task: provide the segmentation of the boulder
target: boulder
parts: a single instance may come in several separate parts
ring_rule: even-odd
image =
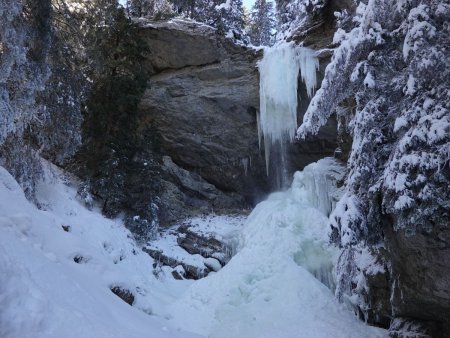
[[[189,230],[189,226],[180,226],[177,231],[181,236],[177,238],[178,245],[188,252],[190,255],[198,254],[206,258],[213,258],[219,261],[223,266],[227,263],[231,257],[227,253],[232,251],[227,244],[222,242],[215,238],[211,235],[207,236],[199,234]]]
[[[206,258],[204,261],[205,266],[209,268],[211,270],[215,272],[219,271],[222,267],[221,263],[216,259],[214,258]]]
[[[175,268],[180,265],[182,266],[185,272],[183,276],[187,279],[200,279],[207,276],[210,270],[205,266],[204,268],[200,268],[196,266],[187,263],[183,261],[180,261],[175,258],[168,255],[161,250],[156,250],[152,248],[144,246],[142,250],[162,265],[165,266],[169,266]],[[177,274],[180,274],[179,270]],[[175,278],[173,272],[172,274]]]
[[[110,289],[111,291],[125,302],[130,305],[133,305],[135,297],[134,296],[132,292],[120,286],[112,286]]]

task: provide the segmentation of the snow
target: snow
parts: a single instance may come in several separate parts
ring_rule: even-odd
[[[190,231],[238,242],[238,252],[224,268],[215,258],[202,259],[202,263],[217,271],[198,281],[176,280],[170,274],[171,268],[163,267],[157,274],[153,268],[154,260],[138,248],[120,220],[110,220],[102,217],[97,209],[87,210],[76,197],[77,182],[49,164],[45,165],[46,181],[38,185],[37,198],[40,210],[26,200],[21,189],[11,176],[0,166],[0,292],[0,336],[5,338],[26,337],[207,337],[384,337],[384,330],[369,327],[356,319],[352,313],[336,301],[330,288],[334,285],[332,271],[337,249],[328,245],[327,215],[340,192],[331,183],[340,177],[339,167],[334,160],[328,159],[306,167],[304,171],[296,174],[291,188],[287,191],[272,194],[267,200],[259,204],[247,219],[243,216],[222,216],[212,215],[186,220]],[[129,306],[110,291],[111,286],[119,286],[132,292],[135,298],[133,306]],[[175,251],[173,238],[169,234],[151,244]],[[183,266],[174,269],[183,275]],[[73,261],[77,255],[79,264]]]
[[[379,273],[385,273],[385,267],[378,262],[376,260],[374,255],[372,255],[367,247],[361,248],[361,251],[356,254],[355,257],[355,262],[359,269],[369,275],[375,275]]]
[[[394,208],[398,210],[401,210],[406,208],[410,206],[414,201],[413,199],[408,196],[404,195],[400,195],[394,205]]]
[[[351,227],[355,224],[358,224],[362,222],[363,218],[359,201],[356,196],[352,195],[348,192],[345,192],[341,199],[337,202],[336,207],[331,214],[330,217],[331,224],[334,228],[339,229],[339,236],[341,243],[343,247],[356,243],[356,236],[354,231]]]
[[[189,230],[198,234],[206,236],[211,235],[220,241],[231,241],[238,236],[239,232],[241,231],[246,219],[246,217],[242,215],[218,215],[212,214],[199,217],[194,217],[183,222],[189,226]]]
[[[204,265],[216,272],[219,271],[222,267],[220,263],[217,259],[213,258],[209,257],[211,258],[208,258],[204,259]]]
[[[372,74],[369,72],[368,72],[363,82],[366,87],[370,88],[374,88],[375,86],[375,81]]]
[[[0,313],[0,336],[4,338],[31,337],[192,337],[196,335],[170,328],[166,320],[159,316],[150,316],[146,313],[156,313],[166,295],[168,286],[155,278],[152,273],[153,260],[137,248],[131,239],[131,235],[120,222],[106,219],[97,212],[87,210],[76,200],[76,188],[55,168],[56,177],[52,179],[47,165],[47,182],[39,185],[37,198],[42,210],[38,209],[26,200],[22,190],[6,170],[0,167],[0,302],[2,306]],[[110,291],[110,286],[121,286],[130,290],[136,297],[132,308]],[[79,265],[73,260],[76,255],[86,257]],[[69,233],[63,230],[62,225],[70,225]]]
[[[205,270],[204,259],[200,254],[191,255],[177,244],[177,236],[173,232],[164,232],[158,236],[158,238],[151,242],[147,247],[150,249],[159,251],[172,258],[180,262],[187,264],[196,268],[199,270]]]
[[[336,168],[333,161],[327,160],[305,168],[305,172],[296,174],[292,186],[289,190],[272,194],[267,200],[258,204],[248,218],[241,233],[238,251],[231,261],[218,272],[194,283],[168,310],[173,316],[172,321],[179,327],[210,337],[381,337],[385,335],[385,330],[369,327],[358,321],[351,312],[336,302],[331,290],[313,276],[320,278],[328,284],[337,249],[328,246],[327,216],[316,208],[317,202],[311,199],[312,192],[307,187],[316,186],[311,180],[313,176],[311,171],[333,177]],[[323,195],[317,190],[317,197]]]
[[[227,11],[231,9],[231,0],[226,0],[225,2],[220,4],[221,5],[216,5],[215,8],[217,10],[221,10],[223,9]]]
[[[406,127],[408,124],[408,122],[406,118],[402,116],[400,116],[396,118],[394,125],[394,132],[398,132],[401,128]]]
[[[427,12],[429,11],[429,6],[422,4],[417,7],[412,9],[409,14],[408,19],[408,30],[405,37],[403,48],[403,56],[406,61],[409,56],[411,51],[416,52],[421,46],[423,39],[427,37],[433,37],[436,33],[436,28],[426,21],[429,20],[429,16]]]
[[[317,82],[316,71],[319,66],[318,60],[313,50],[306,48],[296,46],[292,43],[282,42],[271,48],[264,49],[264,57],[258,64],[260,75],[260,112],[258,120],[258,133],[261,141],[262,136],[264,141],[267,175],[269,171],[269,162],[271,146],[277,142],[282,144],[286,141],[292,142],[295,136],[297,125],[297,92],[298,76],[300,72],[308,94],[311,98]]]
[[[405,90],[405,94],[408,95],[413,95],[415,92],[416,91],[415,86],[416,86],[416,82],[412,74],[410,74],[408,78]]]

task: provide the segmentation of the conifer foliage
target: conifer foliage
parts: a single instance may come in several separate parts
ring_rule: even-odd
[[[226,35],[237,40],[246,42],[247,38],[245,32],[243,7],[242,0],[148,0],[129,0],[128,5],[129,14],[133,17],[146,17],[154,20],[165,19],[172,16],[181,15],[216,28],[220,34]]]
[[[338,283],[337,294],[340,299],[351,299],[367,320],[372,320],[371,311],[376,307],[366,296],[367,292],[366,273],[357,263],[355,256],[366,252],[367,247],[385,246],[386,229],[411,235],[448,229],[450,213],[450,108],[448,97],[450,90],[450,33],[449,29],[450,7],[447,2],[435,0],[420,0],[397,2],[381,0],[370,0],[366,3],[361,1],[353,15],[345,11],[336,14],[339,26],[334,37],[334,43],[338,46],[325,72],[325,77],[320,88],[311,102],[299,131],[300,136],[317,132],[334,113],[339,120],[339,132],[348,136],[352,143],[347,165],[348,172],[344,194],[330,217],[334,240],[344,249],[338,263]],[[382,249],[379,254],[372,251],[378,261],[383,261]],[[392,276],[393,288],[400,283],[397,276]]]
[[[61,91],[50,96],[46,92],[47,87],[57,76],[57,71],[53,72],[47,60],[53,60],[56,52],[52,45],[52,39],[54,35],[52,28],[52,12],[50,0],[33,0],[11,1],[1,1],[0,8],[0,165],[4,166],[16,179],[21,185],[28,197],[33,198],[35,184],[42,174],[40,156],[50,152],[60,159],[70,155],[79,142],[79,122],[59,129],[54,123],[56,111],[61,118],[77,121],[80,113],[66,108],[76,104],[76,95],[71,101],[69,90],[63,89],[68,82],[61,81]],[[50,141],[49,137],[50,133],[54,135]]]
[[[254,5],[250,13],[250,25],[249,32],[251,43],[256,46],[264,45],[266,46],[270,46],[274,43],[275,39],[275,27],[276,23],[273,5],[273,2],[265,0],[256,0]]]

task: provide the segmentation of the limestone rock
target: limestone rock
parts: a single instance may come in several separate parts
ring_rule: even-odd
[[[176,165],[200,176],[206,181],[225,192],[236,192],[250,201],[269,189],[267,179],[264,173],[264,160],[259,149],[256,122],[256,110],[259,104],[259,83],[256,63],[263,53],[237,45],[230,40],[218,34],[210,27],[182,20],[176,20],[171,23],[142,23],[142,36],[148,44],[151,51],[147,57],[147,66],[154,71],[148,82],[148,87],[140,103],[141,129],[152,125],[160,136],[160,145],[162,153],[170,156]],[[251,159],[252,164],[246,174],[242,164],[243,159]]]
[[[394,317],[400,317],[413,318],[419,321],[430,322],[439,328],[440,334],[434,334],[433,337],[447,337],[450,329],[450,231],[448,226],[436,226],[432,231],[409,234],[402,230],[395,232],[385,228],[385,241],[390,254],[391,268],[391,300]]]
[[[130,305],[133,305],[135,297],[134,296],[132,292],[122,287],[118,286],[113,286],[109,289],[111,289],[111,291],[125,302]]]
[[[159,196],[162,207],[161,212],[162,225],[170,225],[181,219],[184,219],[188,217],[211,212],[212,208],[216,213],[233,211],[239,212],[246,203],[243,197],[236,193],[225,193],[206,181],[199,174],[184,169],[175,164],[169,156],[163,156],[162,165],[163,181],[161,182],[163,187],[161,195]]]
[[[145,246],[142,250],[148,254],[157,261],[163,265],[169,266],[173,268],[177,267],[178,265],[182,266],[185,272],[184,277],[188,279],[199,279],[204,277],[208,275],[209,270],[206,266],[202,269],[184,262],[181,262],[172,257],[171,257],[160,250],[156,250]]]
[[[199,176],[243,207],[259,202],[266,194],[275,188],[273,176],[267,177],[263,152],[259,147],[256,120],[256,113],[259,108],[259,76],[256,63],[262,56],[262,50],[256,50],[237,45],[230,40],[216,33],[213,28],[179,19],[168,22],[155,23],[141,20],[141,34],[151,50],[146,59],[146,66],[154,72],[148,81],[148,87],[140,103],[140,129],[153,127],[160,137],[161,152],[169,156],[177,166]],[[289,149],[291,161],[289,171],[301,170],[306,165],[323,157],[332,155],[336,147],[336,128],[330,128],[316,138],[298,142]],[[190,183],[176,175],[177,181],[170,180],[166,189],[183,199]],[[214,209],[227,207],[214,205],[211,190],[203,184],[201,195],[196,197],[200,209],[207,205]],[[299,119],[301,119],[309,101],[304,93],[300,92]],[[180,206],[178,211],[172,209],[167,212],[174,217],[185,208]],[[245,197],[245,202],[236,196]],[[191,200],[191,196],[183,200]]]

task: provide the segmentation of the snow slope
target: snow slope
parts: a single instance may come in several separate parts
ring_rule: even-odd
[[[287,191],[272,194],[267,200],[258,204],[248,218],[241,235],[240,248],[237,253],[222,270],[193,284],[179,300],[171,306],[170,311],[174,316],[173,321],[183,328],[210,337],[252,337],[257,338],[290,337],[386,337],[385,330],[367,326],[358,320],[351,312],[336,301],[332,292],[314,276],[329,284],[335,251],[328,246],[327,217],[325,213],[317,208],[323,209],[327,201],[323,201],[324,195],[321,189],[330,185],[339,168],[334,160],[328,159],[309,166],[302,172],[296,173],[292,187]]]
[[[129,233],[120,223],[103,218],[99,213],[86,210],[75,198],[76,190],[69,182],[63,183],[64,176],[56,170],[56,178],[48,177],[46,183],[38,187],[38,198],[42,211],[26,200],[21,189],[8,172],[0,166],[0,338],[47,337],[194,337],[195,335],[169,328],[166,320],[159,316],[150,316],[142,311],[156,314],[159,307],[177,294],[177,290],[185,281],[175,284],[173,280],[159,281],[152,274],[153,260],[136,247]],[[135,294],[135,303],[132,308],[109,290],[111,285],[119,285],[129,289]],[[75,263],[73,259],[76,255],[84,257],[81,264]],[[70,225],[70,232],[63,231],[62,225]]]
[[[237,231],[240,237],[238,252],[224,268],[196,282],[172,279],[169,268],[153,269],[153,259],[139,249],[120,221],[105,219],[97,210],[89,211],[77,201],[75,184],[58,170],[47,165],[47,180],[37,188],[40,210],[26,200],[20,187],[4,169],[0,168],[0,338],[30,337],[184,337],[240,337],[244,338],[276,337],[283,338],[306,337],[385,337],[385,331],[367,326],[357,320],[354,315],[336,301],[331,291],[317,279],[333,287],[331,270],[335,252],[327,244],[326,220],[333,202],[326,199],[334,194],[331,182],[339,169],[334,161],[325,160],[306,168],[304,172],[296,174],[292,187],[286,192],[275,193],[255,208],[240,231],[242,219],[225,216],[197,218],[188,221],[197,231],[235,238]],[[134,306],[129,306],[110,291],[110,286],[120,286],[131,291],[135,297]],[[82,257],[77,264],[74,260],[75,256]],[[69,232],[64,231],[63,226],[70,227]]]

